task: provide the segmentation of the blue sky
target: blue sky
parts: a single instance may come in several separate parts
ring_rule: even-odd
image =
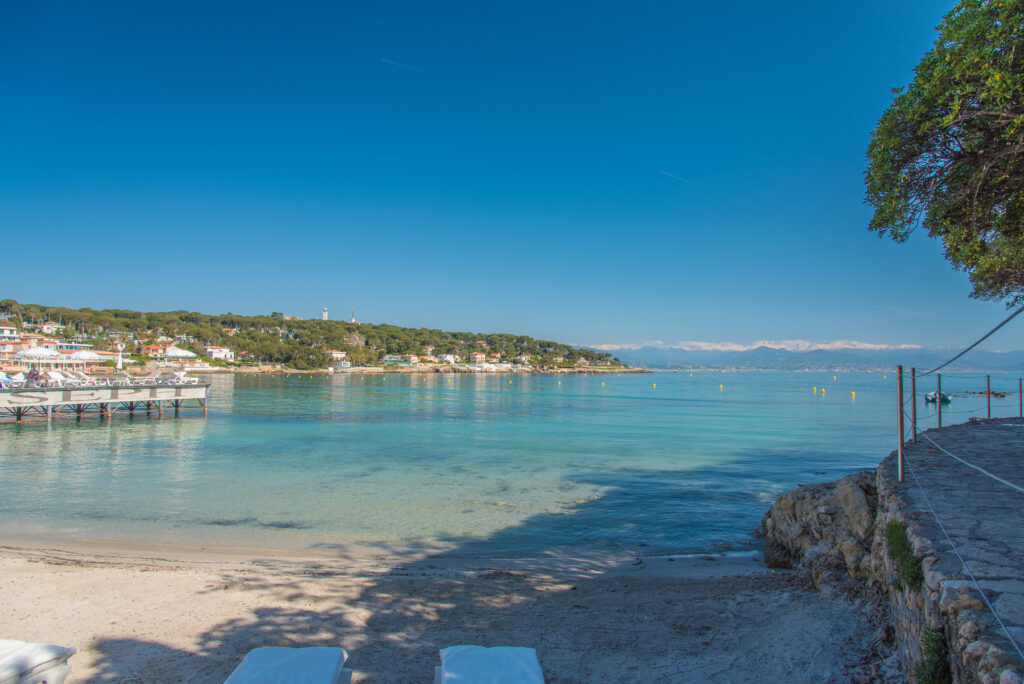
[[[900,247],[867,233],[862,178],[867,137],[895,87],[906,83],[951,2],[875,0],[857,3],[259,3],[6,3],[0,13],[0,231],[3,236],[0,296],[40,304],[315,316],[324,305],[339,319],[355,307],[360,320],[461,330],[518,332],[575,343],[628,344],[649,341],[855,340],[883,344],[965,345],[1006,315],[1001,304],[971,300],[966,277],[947,266],[937,245],[922,237]],[[1024,348],[1024,336],[1015,322],[988,348]]]

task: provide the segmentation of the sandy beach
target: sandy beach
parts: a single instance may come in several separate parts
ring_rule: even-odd
[[[756,555],[714,555],[694,557],[496,560],[444,558],[230,557],[184,551],[96,547],[34,548],[23,546],[0,546],[0,636],[76,647],[70,682],[222,682],[250,649],[268,645],[325,645],[345,647],[356,682],[429,682],[442,647],[458,644],[534,646],[548,682],[741,681],[839,682],[868,680],[877,661],[878,630],[866,605],[820,594],[792,573],[766,570]]]

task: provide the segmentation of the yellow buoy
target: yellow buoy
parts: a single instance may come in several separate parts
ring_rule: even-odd
[[[508,381],[510,385],[511,383],[512,385],[512,381],[511,379]]]
[[[605,386],[605,383],[603,382],[601,382],[601,386]]]
[[[855,397],[855,392],[853,391],[850,392],[851,399],[854,399]]]
[[[652,388],[656,388],[656,383],[652,383]]]
[[[812,388],[812,391],[816,393],[817,392],[817,388],[816,386]]]
[[[826,392],[825,388],[822,388],[821,391],[822,394],[824,395]]]
[[[561,381],[557,381],[559,382],[556,384],[560,385],[561,383]]]
[[[837,377],[835,374],[833,377],[834,382],[837,378]]]
[[[883,375],[883,379],[887,379],[887,375]]]
[[[719,386],[720,391],[721,390],[723,389],[723,385],[721,383]]]

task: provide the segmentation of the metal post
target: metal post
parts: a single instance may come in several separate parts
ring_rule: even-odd
[[[899,432],[898,447],[898,481],[902,483],[903,479],[904,420],[903,397],[903,367],[898,365],[897,370],[898,415],[898,428]]]
[[[987,418],[991,420],[991,399],[990,380],[990,376],[986,374],[986,386],[987,408]]]
[[[917,425],[916,402],[916,368],[911,368],[911,409],[912,431],[912,440],[915,444],[917,441]]]
[[[1019,378],[1019,417],[1024,418],[1024,380]]]
[[[941,374],[936,374],[937,380],[937,394],[936,398],[937,410],[937,425],[940,429],[942,426],[942,413],[941,409],[942,405],[941,380]]]

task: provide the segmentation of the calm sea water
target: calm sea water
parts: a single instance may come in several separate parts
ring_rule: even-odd
[[[874,373],[775,373],[684,372],[604,376],[400,375],[376,376],[215,376],[209,417],[189,416],[0,425],[0,537],[171,543],[191,546],[308,549],[354,553],[426,548],[464,555],[531,555],[551,550],[574,553],[630,550],[649,555],[743,546],[775,495],[800,483],[831,479],[875,465],[895,447],[895,377]],[[984,387],[984,378],[948,375],[942,386],[956,395],[945,420],[959,422],[984,411],[985,398],[960,392]],[[1017,414],[1017,396],[993,400],[995,415]],[[993,389],[1017,391],[1017,376],[993,376]],[[919,406],[922,424],[934,425],[934,410]]]

